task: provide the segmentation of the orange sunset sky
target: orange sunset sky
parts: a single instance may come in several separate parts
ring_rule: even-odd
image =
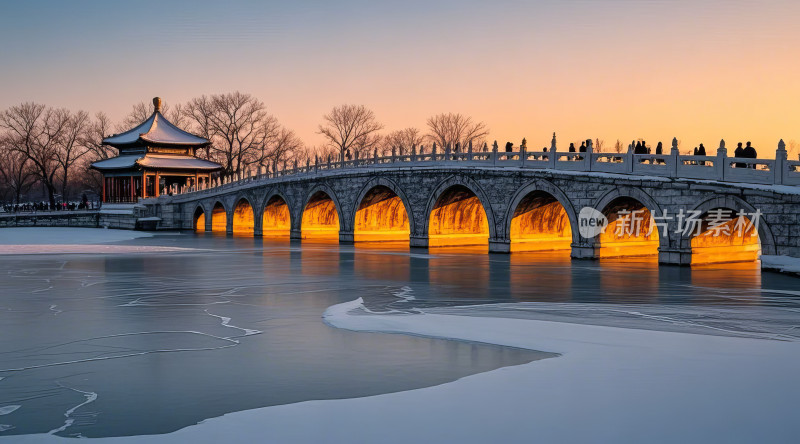
[[[533,149],[548,145],[552,132],[557,131],[561,148],[578,139],[603,138],[607,146],[643,137],[652,145],[679,137],[684,152],[701,143],[713,149],[723,137],[731,149],[738,142],[752,141],[762,157],[773,157],[778,140],[800,140],[800,1],[668,0],[428,1],[178,2],[112,2],[80,0],[73,2],[4,2],[0,9],[0,109],[27,101],[94,112],[103,111],[118,121],[137,103],[159,95],[168,103],[183,102],[195,96],[239,90],[259,97],[276,117],[311,146],[324,142],[316,132],[321,116],[337,104],[363,104],[372,109],[387,131],[413,126],[424,129],[427,116],[442,112],[460,112],[487,123],[491,140],[519,142],[525,136]]]

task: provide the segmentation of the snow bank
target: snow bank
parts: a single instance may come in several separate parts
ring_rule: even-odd
[[[231,413],[166,435],[101,439],[97,442],[209,443],[268,442],[448,442],[471,443],[506,442],[580,443],[591,442],[705,443],[710,442],[793,442],[800,433],[800,424],[796,419],[796,400],[800,398],[800,385],[795,382],[800,369],[800,343],[631,329],[530,320],[430,314],[379,315],[366,313],[360,300],[328,308],[323,318],[331,325],[351,330],[402,333],[489,343],[562,353],[557,357],[476,375],[435,387],[356,399],[313,401]],[[66,441],[48,434],[7,437],[15,443],[45,443]]]
[[[766,255],[762,255],[761,258],[762,269],[775,270],[786,273],[800,274],[800,258],[790,257],[791,256]]]

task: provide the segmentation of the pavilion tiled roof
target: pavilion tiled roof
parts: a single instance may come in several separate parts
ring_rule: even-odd
[[[185,170],[199,170],[212,171],[222,169],[220,164],[194,157],[175,155],[147,154],[140,154],[138,155],[126,155],[100,161],[93,163],[92,167],[99,170],[110,170],[127,169],[132,168],[137,165],[141,167],[162,169]]]
[[[210,144],[209,140],[190,133],[179,128],[167,120],[160,112],[160,106],[161,102],[159,98],[154,98],[155,109],[152,115],[143,122],[134,128],[120,134],[114,135],[103,140],[103,144],[116,147],[134,145],[144,145],[153,144],[165,146],[206,146]]]

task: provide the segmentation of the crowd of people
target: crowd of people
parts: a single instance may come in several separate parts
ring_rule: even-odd
[[[54,211],[65,211],[88,210],[99,208],[99,204],[93,202],[84,194],[79,202],[72,201],[70,202],[57,202],[54,206],[47,202],[29,202],[18,204],[10,204],[12,203],[3,204],[1,208],[4,213],[30,213]]]

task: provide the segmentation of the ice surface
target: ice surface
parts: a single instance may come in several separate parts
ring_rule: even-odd
[[[409,334],[497,344],[560,353],[558,357],[479,374],[435,387],[356,399],[305,402],[231,413],[167,435],[148,436],[146,442],[164,443],[307,442],[448,442],[471,443],[506,442],[697,442],[791,442],[800,432],[800,424],[795,420],[800,388],[795,379],[800,369],[800,342],[669,332],[524,319],[433,314],[372,314],[365,311],[361,299],[328,308],[323,319],[330,325],[351,330]],[[65,439],[43,434],[8,437],[18,443],[59,442]],[[142,437],[96,439],[100,442],[142,442]]]
[[[9,405],[1,407],[0,408],[0,416],[5,415],[7,415],[15,411],[21,407],[21,405]]]
[[[136,231],[126,230],[54,227],[15,227],[0,229],[0,245],[62,245],[85,244],[98,244],[123,241],[144,237],[152,237],[153,234]]]
[[[128,230],[81,228],[39,227],[0,228],[0,255],[19,254],[52,254],[133,253],[190,251],[194,249],[187,248],[141,245],[121,245],[113,243],[154,236],[150,233]]]

